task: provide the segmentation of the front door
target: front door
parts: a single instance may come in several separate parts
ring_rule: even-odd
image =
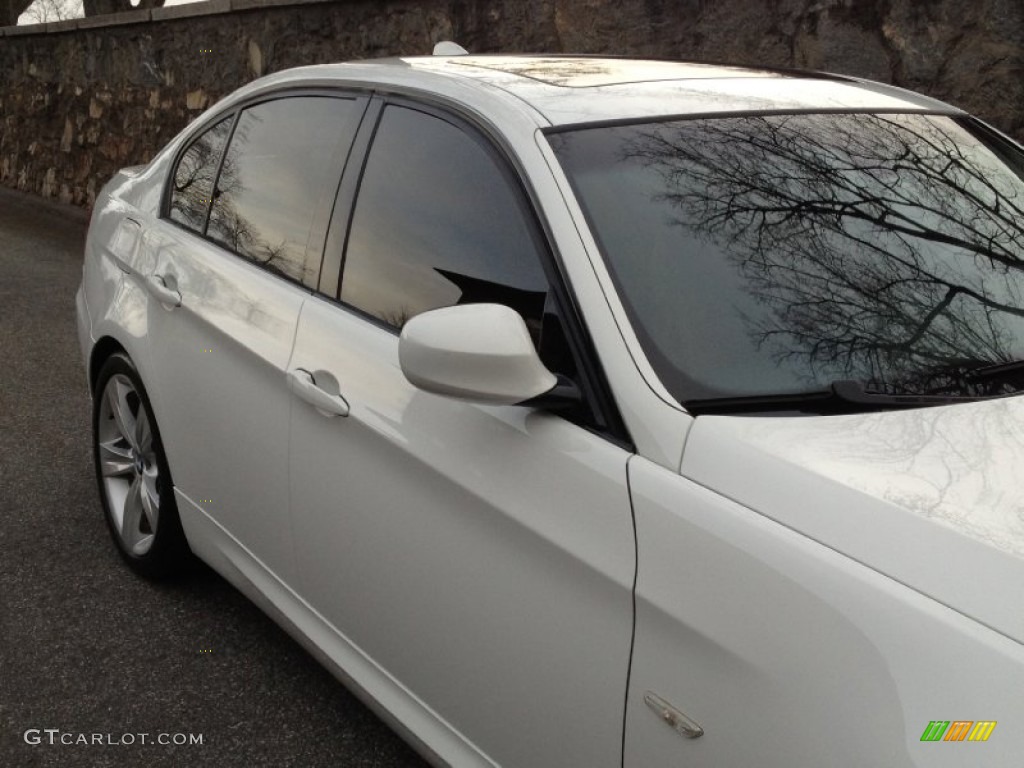
[[[499,156],[480,138],[453,118],[405,103],[384,106],[360,185],[348,235],[340,300],[312,297],[302,308],[292,363],[348,405],[348,416],[332,414],[295,397],[290,427],[291,509],[304,597],[334,628],[350,653],[373,661],[352,676],[421,735],[434,728],[431,744],[456,743],[441,756],[458,764],[475,764],[474,748],[501,765],[617,767],[621,765],[623,711],[630,651],[635,547],[626,479],[627,451],[582,423],[528,407],[475,405],[418,391],[404,377],[398,364],[398,329],[407,318],[430,308],[476,301],[501,301],[520,311],[541,346],[557,336],[537,227]]]

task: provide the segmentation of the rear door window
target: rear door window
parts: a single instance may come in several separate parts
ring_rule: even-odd
[[[267,270],[312,288],[317,285],[327,214],[337,187],[345,157],[355,133],[364,105],[363,100],[325,96],[297,96],[260,103],[242,110],[217,180],[206,236]]]

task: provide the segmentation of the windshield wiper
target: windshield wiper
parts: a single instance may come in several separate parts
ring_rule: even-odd
[[[688,410],[695,415],[706,414],[729,414],[786,411],[808,412],[822,414],[854,413],[881,410],[916,408],[977,401],[988,397],[880,393],[866,390],[862,382],[853,380],[839,380],[831,383],[828,389],[801,393],[714,398],[689,400],[684,403]]]
[[[965,372],[964,377],[971,379],[987,379],[994,378],[1006,375],[1019,374],[1024,372],[1024,360],[1012,361],[985,365],[971,369]]]

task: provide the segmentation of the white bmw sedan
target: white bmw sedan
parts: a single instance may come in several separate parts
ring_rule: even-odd
[[[76,306],[91,391],[96,471],[106,522],[125,561],[147,577],[168,575],[194,553],[257,602],[432,761],[455,766],[757,768],[1019,767],[1024,750],[1024,484],[1024,257],[1024,149],[1002,134],[951,106],[896,88],[841,76],[587,57],[438,56],[299,68],[254,81],[207,111],[145,166],[122,170],[96,200]]]

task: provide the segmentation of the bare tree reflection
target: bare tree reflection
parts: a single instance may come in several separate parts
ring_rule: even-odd
[[[249,109],[244,112],[236,127],[231,139],[231,146],[225,158],[218,178],[210,212],[209,235],[232,250],[262,265],[271,271],[295,280],[302,280],[305,263],[305,243],[294,243],[283,239],[274,245],[262,235],[252,217],[252,212],[239,211],[239,201],[253,191],[244,184],[239,166],[240,158],[245,156],[250,144],[250,133],[265,121],[257,109]]]
[[[231,126],[231,118],[221,121],[191,144],[182,156],[175,173],[171,198],[170,213],[171,218],[201,232],[209,208],[219,161]]]
[[[676,225],[723,251],[735,265],[763,312],[747,320],[755,344],[779,364],[796,367],[808,381],[855,377],[885,391],[990,394],[1014,390],[1007,378],[988,380],[972,373],[978,367],[1012,360],[1024,353],[1024,185],[1018,173],[999,160],[1013,150],[966,123],[922,116],[837,114],[768,116],[689,121],[641,128],[625,143],[625,159],[638,162],[661,178],[661,203],[671,205]]]

